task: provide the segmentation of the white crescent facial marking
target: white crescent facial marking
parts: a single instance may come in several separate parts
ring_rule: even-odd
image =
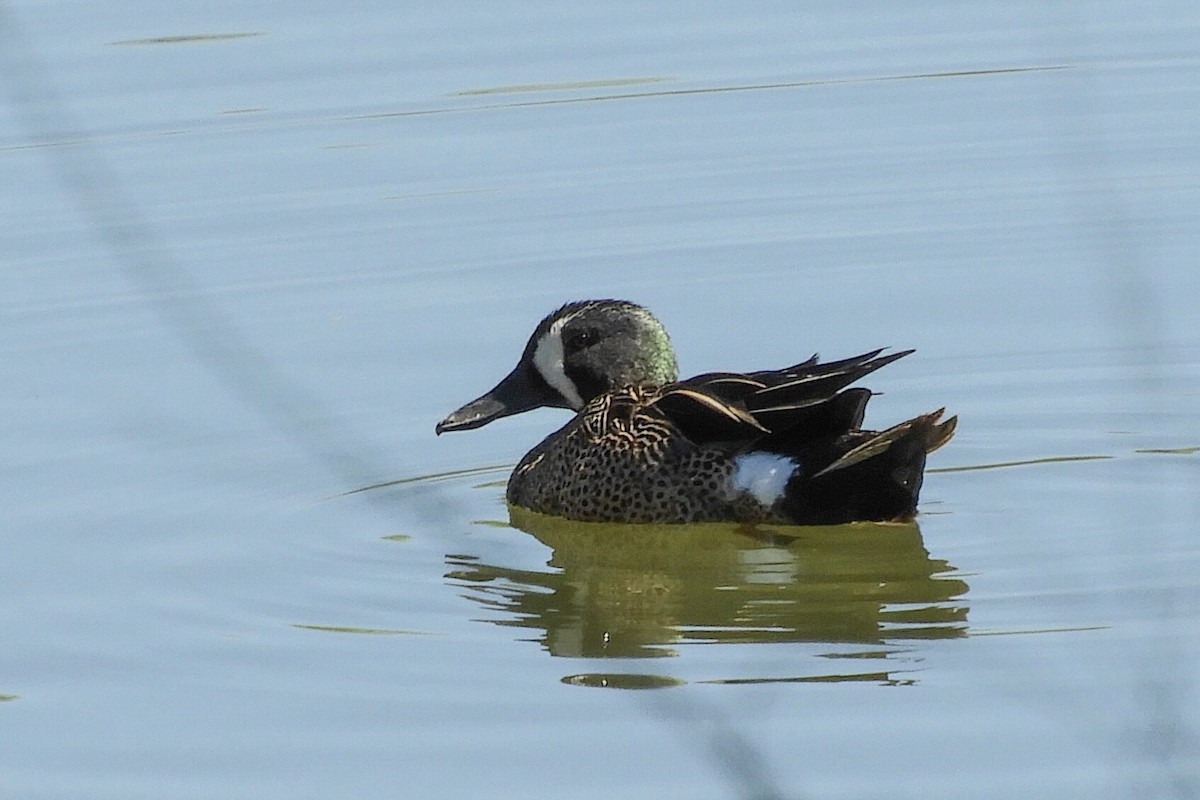
[[[787,483],[799,465],[796,459],[773,453],[748,453],[736,458],[736,470],[733,476],[733,484],[736,489],[750,494],[765,507],[770,508],[783,496]]]
[[[583,409],[584,403],[575,385],[565,373],[564,363],[564,353],[561,332],[563,327],[573,317],[569,316],[555,321],[538,342],[533,357],[534,366],[546,382],[563,396],[573,410]]]

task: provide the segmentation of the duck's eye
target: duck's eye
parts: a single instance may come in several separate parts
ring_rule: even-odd
[[[579,351],[591,346],[597,341],[598,337],[597,333],[593,330],[588,329],[569,331],[564,337],[564,348],[570,351]]]

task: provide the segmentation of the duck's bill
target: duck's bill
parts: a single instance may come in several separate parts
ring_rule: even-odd
[[[494,420],[544,406],[561,406],[565,404],[546,383],[523,366],[519,366],[492,390],[455,411],[437,424],[435,430],[438,435],[444,432],[478,428]]]

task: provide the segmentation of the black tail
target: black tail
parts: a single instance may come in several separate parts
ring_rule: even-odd
[[[957,422],[957,417],[941,420],[944,408],[905,422],[881,432],[857,431],[843,436],[837,443],[799,454],[801,468],[789,482],[781,510],[794,522],[805,524],[836,524],[857,520],[893,521],[909,519],[915,514],[924,473],[926,455],[945,444],[953,435]]]

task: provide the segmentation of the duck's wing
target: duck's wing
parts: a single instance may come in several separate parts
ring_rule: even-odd
[[[770,384],[748,374],[725,372],[713,372],[698,375],[680,382],[675,385],[711,394],[727,402],[736,403],[761,390],[768,388]]]
[[[663,388],[651,404],[695,443],[741,443],[779,452],[792,452],[815,440],[830,439],[860,429],[871,392],[867,388],[845,389],[852,382],[912,352],[908,350],[884,355],[880,349],[854,357],[822,364],[814,357],[785,369],[747,373],[711,372]]]
[[[901,423],[881,432],[862,431],[858,434],[861,441],[843,453],[835,460],[813,475],[814,479],[824,475],[848,468],[880,455],[905,443],[927,454],[943,446],[954,434],[957,424],[957,416],[942,420],[945,409],[943,408]]]
[[[820,399],[880,368],[914,352],[910,349],[880,356],[882,348],[864,354],[833,362],[819,363],[815,355],[806,361],[778,370],[769,370],[746,373],[718,372],[705,373],[680,382],[680,385],[704,389],[730,401],[744,400],[754,394],[761,405],[787,397]]]
[[[793,378],[834,373],[849,368],[869,362],[882,353],[884,348],[880,348],[870,352],[837,361],[820,363],[818,354],[813,354],[809,359],[786,368],[775,370],[766,370],[747,373],[748,377],[760,380],[769,385],[775,385]]]
[[[881,349],[850,358],[822,364],[814,356],[807,361],[779,370],[748,373],[708,373],[683,381],[678,385],[713,396],[747,411],[758,424],[774,434],[798,427],[812,428],[814,436],[826,432],[843,432],[859,427],[870,391],[860,390],[843,399],[839,393],[848,385],[872,372],[913,352],[908,350],[882,355]],[[834,398],[840,398],[836,404],[826,407]]]
[[[796,453],[816,442],[834,440],[861,429],[867,404],[873,393],[867,388],[858,387],[843,390],[823,399],[802,405],[751,412],[757,421],[771,432],[755,444],[756,448],[783,453]]]
[[[751,376],[765,383],[765,387],[747,397],[747,407],[755,412],[800,407],[827,399],[838,391],[865,376],[913,352],[909,350],[884,355],[878,350],[845,360],[782,370],[772,373],[757,373]]]
[[[703,389],[680,384],[675,384],[663,388],[647,406],[667,419],[675,428],[697,444],[724,444],[755,441],[769,433],[740,403],[731,402]]]

